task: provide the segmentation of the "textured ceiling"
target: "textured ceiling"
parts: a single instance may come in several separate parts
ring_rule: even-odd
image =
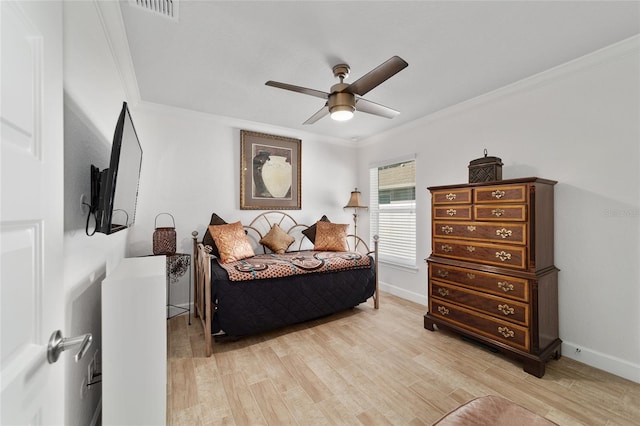
[[[496,1],[353,1],[343,2],[321,1],[180,1],[177,21],[154,15],[122,1],[121,8],[142,100],[197,111],[275,125],[350,140],[367,137],[509,84],[640,33],[640,2],[634,1]],[[330,71],[333,65],[346,61],[352,72],[346,82],[352,82],[394,55],[398,55],[410,63],[408,67],[367,94],[366,99],[402,111],[398,118],[388,119],[357,112],[351,121],[340,123],[326,117],[311,126],[301,124],[325,104],[322,99],[265,86],[268,79],[325,91],[337,82]]]

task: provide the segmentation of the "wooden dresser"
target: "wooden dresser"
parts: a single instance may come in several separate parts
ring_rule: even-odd
[[[447,328],[498,350],[523,362],[524,370],[537,377],[544,376],[546,360],[561,357],[561,341],[558,336],[557,281],[558,270],[554,265],[554,181],[534,177],[493,182],[430,187],[432,199],[432,253],[428,259],[429,310],[424,317],[424,328],[434,331],[434,325]]]

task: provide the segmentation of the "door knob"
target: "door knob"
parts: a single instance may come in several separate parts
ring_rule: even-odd
[[[83,335],[71,338],[63,338],[60,330],[56,330],[51,336],[49,342],[47,352],[47,358],[49,363],[55,363],[63,351],[78,347],[79,347],[78,351],[74,357],[75,362],[77,362],[85,355],[92,343],[92,334],[88,333]]]

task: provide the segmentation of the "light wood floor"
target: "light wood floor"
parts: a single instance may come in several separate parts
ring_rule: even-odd
[[[371,303],[327,318],[230,343],[214,343],[214,355],[205,358],[201,324],[196,320],[189,326],[185,315],[168,321],[168,383],[167,416],[169,425],[284,425],[363,424],[430,425],[444,414],[472,398],[488,394],[501,395],[561,425],[640,425],[640,385],[563,357],[548,363],[546,374],[541,380],[525,373],[519,363],[462,340],[457,336],[444,331],[429,332],[423,328],[424,307],[387,294],[382,294],[380,310],[374,310]]]

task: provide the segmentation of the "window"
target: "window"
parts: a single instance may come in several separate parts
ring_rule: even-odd
[[[371,236],[378,234],[380,238],[379,249],[380,261],[399,265],[415,267],[416,263],[416,225],[415,202],[415,159],[381,166],[370,168],[370,206]]]

